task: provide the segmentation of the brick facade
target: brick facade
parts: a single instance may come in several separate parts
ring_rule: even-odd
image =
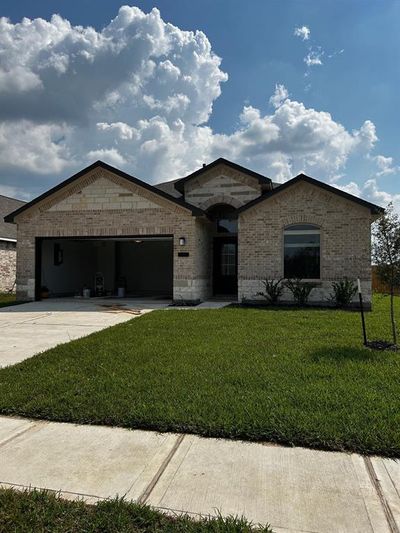
[[[255,178],[244,174],[225,165],[221,165],[206,172],[197,178],[189,181],[185,186],[184,195],[186,201],[193,205],[205,210],[214,205],[220,203],[231,205],[238,208],[261,195],[261,185]]]
[[[27,300],[35,298],[35,239],[42,237],[94,237],[173,236],[173,296],[175,301],[196,301],[208,299],[212,294],[214,226],[203,213],[194,213],[183,204],[167,199],[100,166],[88,171],[14,217],[18,227],[17,260],[17,298]],[[342,279],[346,276],[353,279],[361,277],[365,300],[370,302],[371,292],[370,228],[373,217],[370,208],[309,182],[299,181],[271,195],[239,214],[238,235],[238,301],[251,301],[257,299],[257,294],[262,288],[261,280],[283,278],[283,232],[286,225],[305,223],[319,225],[321,233],[321,277],[311,295],[311,301],[324,303],[329,295],[332,281]],[[184,200],[204,210],[215,204],[224,203],[238,208],[259,197],[267,185],[253,176],[221,164],[184,183]],[[181,237],[185,237],[185,247],[178,245]],[[285,292],[284,299],[292,298]]]
[[[239,216],[238,253],[239,258],[238,289],[239,300],[256,300],[258,291],[262,290],[261,279],[283,279],[283,230],[289,224],[307,223],[319,226],[321,233],[320,259],[321,263],[321,279],[315,283],[317,287],[311,292],[310,301],[325,303],[330,294],[332,281],[347,277],[352,279],[361,278],[365,301],[371,301],[371,259],[370,226],[373,219],[369,209],[309,183],[299,182],[283,191],[245,211]],[[287,290],[282,299],[292,300]]]
[[[17,298],[24,300],[32,300],[35,296],[35,238],[40,237],[107,237],[173,235],[174,274],[174,299],[178,301],[201,300],[209,296],[209,275],[207,262],[200,260],[201,249],[207,246],[203,224],[190,211],[103,170],[97,170],[92,172],[16,217],[18,227],[17,260]],[[186,243],[184,250],[189,253],[189,257],[179,257],[178,252],[182,251],[179,242],[179,237],[185,237]],[[138,207],[125,206],[126,201],[134,201]],[[100,200],[101,208],[97,208],[96,197]],[[119,193],[120,203],[115,200]],[[77,196],[80,200],[80,205],[76,201]],[[134,196],[126,196],[131,192]]]
[[[9,291],[14,287],[16,275],[16,243],[2,240],[0,240],[0,292],[5,292]]]

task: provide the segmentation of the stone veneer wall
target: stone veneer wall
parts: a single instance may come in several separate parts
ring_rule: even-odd
[[[194,261],[195,270],[194,273],[194,281],[198,291],[201,300],[205,300],[212,296],[213,292],[212,281],[212,261],[213,229],[214,225],[208,221],[198,219],[196,222],[196,245]]]
[[[367,302],[371,302],[371,231],[370,226],[373,219],[370,210],[306,182],[300,182],[243,212],[239,217],[238,261],[239,265],[238,279],[239,291],[239,301],[261,299],[255,294],[262,289],[261,279],[279,279],[283,277],[283,231],[285,226],[298,223],[307,223],[319,225],[321,230],[321,277],[311,294],[310,302],[326,302],[331,290],[331,282],[346,277],[354,279],[360,276],[364,297]],[[286,290],[282,299],[291,301],[291,294]]]
[[[16,242],[4,241],[0,240],[0,292],[4,292],[8,291],[12,289],[15,281],[16,275]]]
[[[260,196],[261,192],[261,186],[256,178],[241,173],[225,165],[221,165],[216,168],[212,169],[196,178],[189,180],[185,186],[185,200],[191,204],[206,210],[211,206],[216,204],[223,203],[231,205],[235,207],[239,207]]]
[[[17,298],[23,300],[33,300],[35,295],[35,237],[79,237],[161,235],[173,235],[174,271],[174,300],[199,300],[205,292],[204,284],[205,274],[198,264],[198,245],[204,238],[198,222],[191,212],[113,174],[102,170],[94,170],[15,218],[18,226],[17,261]],[[186,237],[186,247],[179,247],[179,237]],[[188,257],[177,257],[180,251],[190,252]]]

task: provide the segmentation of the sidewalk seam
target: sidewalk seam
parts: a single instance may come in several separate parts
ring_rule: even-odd
[[[383,465],[386,472],[392,484],[395,491],[399,498],[400,498],[400,494],[394,482],[390,472],[389,471],[387,467],[385,462],[383,462]]]
[[[164,472],[183,441],[185,437],[185,434],[180,434],[174,445],[169,453],[162,463],[155,475],[142,493],[137,500],[137,503],[144,504],[148,499],[151,493],[154,489],[160,478]]]
[[[189,445],[184,454],[180,462],[173,473],[172,477],[169,481],[162,495],[159,500],[159,503],[163,501],[165,496],[173,482],[188,454],[193,444],[193,440],[192,440]]]
[[[14,434],[2,441],[0,441],[0,448],[2,448],[13,440],[26,433],[38,427],[38,423],[33,423],[30,426]]]
[[[382,489],[381,484],[372,463],[370,457],[364,457],[364,462],[371,481],[374,488],[377,494],[381,504],[391,533],[400,533],[400,531],[397,525],[391,509]]]

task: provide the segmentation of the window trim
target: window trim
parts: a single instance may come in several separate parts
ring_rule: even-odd
[[[321,225],[313,222],[302,222],[291,223],[283,226],[282,234],[282,277],[286,279],[285,276],[285,235],[288,230],[293,235],[320,234],[319,251],[319,278],[301,278],[302,282],[309,283],[321,283],[323,280],[322,274],[323,268],[322,254],[323,242],[323,234]],[[294,230],[290,231],[290,228],[300,225],[303,226],[312,226],[312,229],[302,230]]]

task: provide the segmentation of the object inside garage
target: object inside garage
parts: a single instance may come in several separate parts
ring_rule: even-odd
[[[49,297],[94,296],[102,297],[113,296],[172,298],[173,282],[173,237],[94,238],[62,238],[58,239],[48,238],[37,239],[36,259],[36,296],[39,300],[47,292]]]

